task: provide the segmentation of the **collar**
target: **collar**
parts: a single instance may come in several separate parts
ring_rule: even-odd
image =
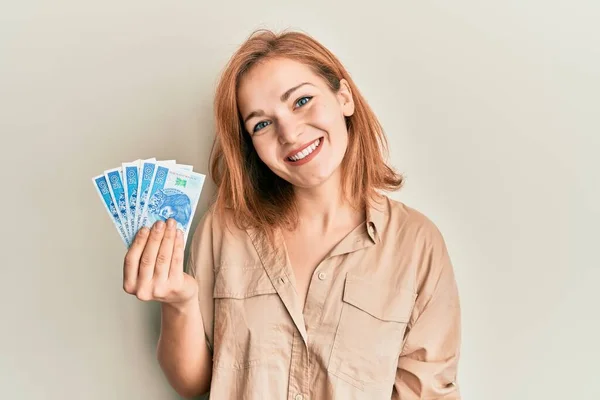
[[[369,236],[373,242],[378,243],[381,239],[380,234],[384,228],[386,204],[387,202],[385,196],[380,196],[379,198],[373,199],[367,204],[366,211],[366,216],[367,232]]]

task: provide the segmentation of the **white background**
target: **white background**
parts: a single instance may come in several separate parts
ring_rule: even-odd
[[[463,307],[463,342],[459,378],[465,400],[571,399],[590,400],[600,399],[599,358],[599,182],[600,7],[598,1],[392,1],[386,2],[266,1],[37,1],[5,1],[0,12],[0,109],[2,209],[1,262],[0,399],[177,399],[154,359],[159,319],[157,304],[143,303],[123,292],[121,264],[125,249],[93,189],[91,177],[122,162],[142,158],[176,159],[205,174],[213,136],[212,99],[218,75],[232,52],[256,27],[301,29],[314,36],[339,56],[380,118],[390,141],[390,162],[407,177],[406,187],[392,196],[427,214],[445,235],[455,268]],[[206,184],[194,221],[205,211],[215,186]]]

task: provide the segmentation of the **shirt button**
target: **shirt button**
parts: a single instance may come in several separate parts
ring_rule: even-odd
[[[304,398],[302,394],[298,394],[295,396],[295,400],[303,400]]]
[[[322,280],[326,279],[327,275],[325,272],[321,272],[318,274],[318,278],[321,280]]]

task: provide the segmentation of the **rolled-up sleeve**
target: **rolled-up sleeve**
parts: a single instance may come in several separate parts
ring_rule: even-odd
[[[461,334],[461,314],[459,296],[453,268],[442,236],[435,227],[426,244],[426,248],[417,277],[418,285],[418,294],[408,327],[403,348],[399,358],[393,394],[392,398],[402,400],[431,399],[460,400],[461,396],[457,379],[457,370],[460,352]]]

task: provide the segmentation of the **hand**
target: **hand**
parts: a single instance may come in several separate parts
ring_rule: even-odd
[[[173,218],[166,221],[156,221],[151,230],[145,227],[139,230],[124,259],[124,272],[123,287],[126,292],[135,296],[142,301],[149,301],[153,300],[178,306],[187,304],[197,296],[198,285],[195,279],[184,271],[184,251],[185,245],[182,231],[176,228],[176,222]]]

